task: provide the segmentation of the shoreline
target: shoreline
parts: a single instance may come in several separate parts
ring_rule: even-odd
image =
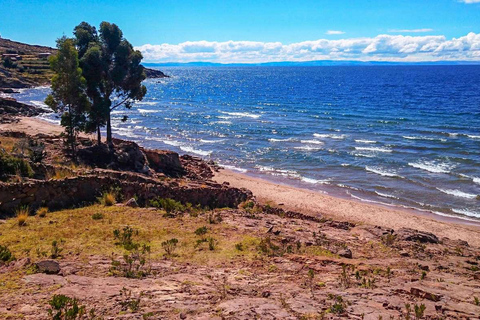
[[[298,211],[310,215],[322,215],[326,217],[363,224],[376,225],[393,229],[410,228],[433,233],[440,237],[445,237],[464,240],[475,246],[480,246],[480,222],[471,221],[453,217],[444,216],[412,209],[407,209],[399,207],[390,207],[342,198],[306,189],[284,185],[225,169],[221,170],[215,174],[214,180],[218,182],[228,182],[231,186],[239,188],[246,188],[252,191],[259,202],[273,202],[286,210]]]
[[[448,237],[452,239],[459,239],[468,241],[471,245],[480,246],[480,222],[426,212],[418,210],[378,204],[372,204],[310,190],[274,182],[242,173],[238,173],[227,169],[216,172],[213,179],[218,182],[229,182],[231,186],[240,188],[244,187],[252,191],[255,197],[261,202],[271,201],[277,204],[283,203],[282,208],[288,210],[296,211],[312,215],[322,214],[326,217],[364,224],[377,225],[393,229],[410,228],[433,233],[441,237]],[[28,134],[58,134],[64,131],[60,126],[39,118],[19,117],[19,123],[0,124],[0,130],[24,131]],[[81,135],[93,139],[94,135]]]

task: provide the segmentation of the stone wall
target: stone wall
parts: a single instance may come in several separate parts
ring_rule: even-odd
[[[46,205],[50,210],[55,210],[93,203],[103,192],[115,187],[119,188],[125,200],[136,195],[141,203],[145,203],[156,197],[171,198],[184,203],[188,202],[197,205],[213,207],[236,207],[240,203],[252,197],[251,192],[245,189],[239,189],[207,181],[202,183],[192,182],[180,184],[174,180],[164,181],[129,173],[110,171],[107,176],[104,170],[93,170],[86,175],[68,178],[60,180],[32,180],[22,183],[0,183],[0,218],[12,216],[18,207],[26,205],[33,209]]]

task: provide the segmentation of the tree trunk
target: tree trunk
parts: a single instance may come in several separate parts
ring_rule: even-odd
[[[101,143],[101,135],[100,126],[97,126],[97,144],[100,145]]]
[[[108,111],[107,118],[107,143],[109,146],[113,146],[112,140],[112,136],[111,121],[110,111]]]

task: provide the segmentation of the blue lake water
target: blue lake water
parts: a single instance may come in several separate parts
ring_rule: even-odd
[[[212,159],[231,169],[284,183],[357,199],[391,205],[397,205],[467,218],[480,218],[480,103],[480,66],[404,66],[350,67],[178,67],[161,68],[172,77],[166,79],[145,81],[149,94],[129,111],[115,110],[114,132],[116,136],[134,140],[147,147],[164,148]],[[28,89],[16,96],[19,100],[40,104],[49,89]],[[119,121],[124,114],[130,119],[124,123]]]

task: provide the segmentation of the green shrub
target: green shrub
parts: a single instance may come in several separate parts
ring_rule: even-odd
[[[162,198],[158,197],[150,201],[151,206],[165,210],[168,214],[174,212],[181,212],[186,210],[185,206],[181,203],[173,199],[167,198]]]
[[[0,263],[8,263],[14,260],[15,260],[15,258],[11,252],[8,248],[8,247],[0,245]]]
[[[198,236],[202,236],[206,234],[208,231],[207,227],[206,226],[202,226],[204,227],[201,227],[195,230],[195,234]]]
[[[134,243],[133,241],[133,237],[134,235],[138,235],[138,230],[133,229],[129,226],[125,226],[121,232],[118,228],[113,231],[114,237],[118,241],[114,244],[118,245],[122,245],[128,251],[136,249],[141,245],[138,243]]]
[[[53,320],[69,320],[80,319],[85,313],[85,306],[79,306],[77,298],[71,298],[67,296],[63,295],[54,295],[48,303],[52,308],[47,310],[49,314]]]
[[[161,243],[162,248],[164,249],[167,255],[171,256],[173,255],[175,250],[178,242],[178,239],[174,238],[172,238]]]
[[[62,240],[58,241],[54,240],[53,242],[52,240],[51,252],[51,256],[49,256],[53,259],[57,259],[55,258],[61,257],[61,252],[62,254],[63,248],[60,246],[66,241]]]
[[[24,160],[10,155],[5,152],[0,152],[0,178],[4,179],[8,175],[19,175],[23,177],[32,177],[34,173],[29,163]]]

